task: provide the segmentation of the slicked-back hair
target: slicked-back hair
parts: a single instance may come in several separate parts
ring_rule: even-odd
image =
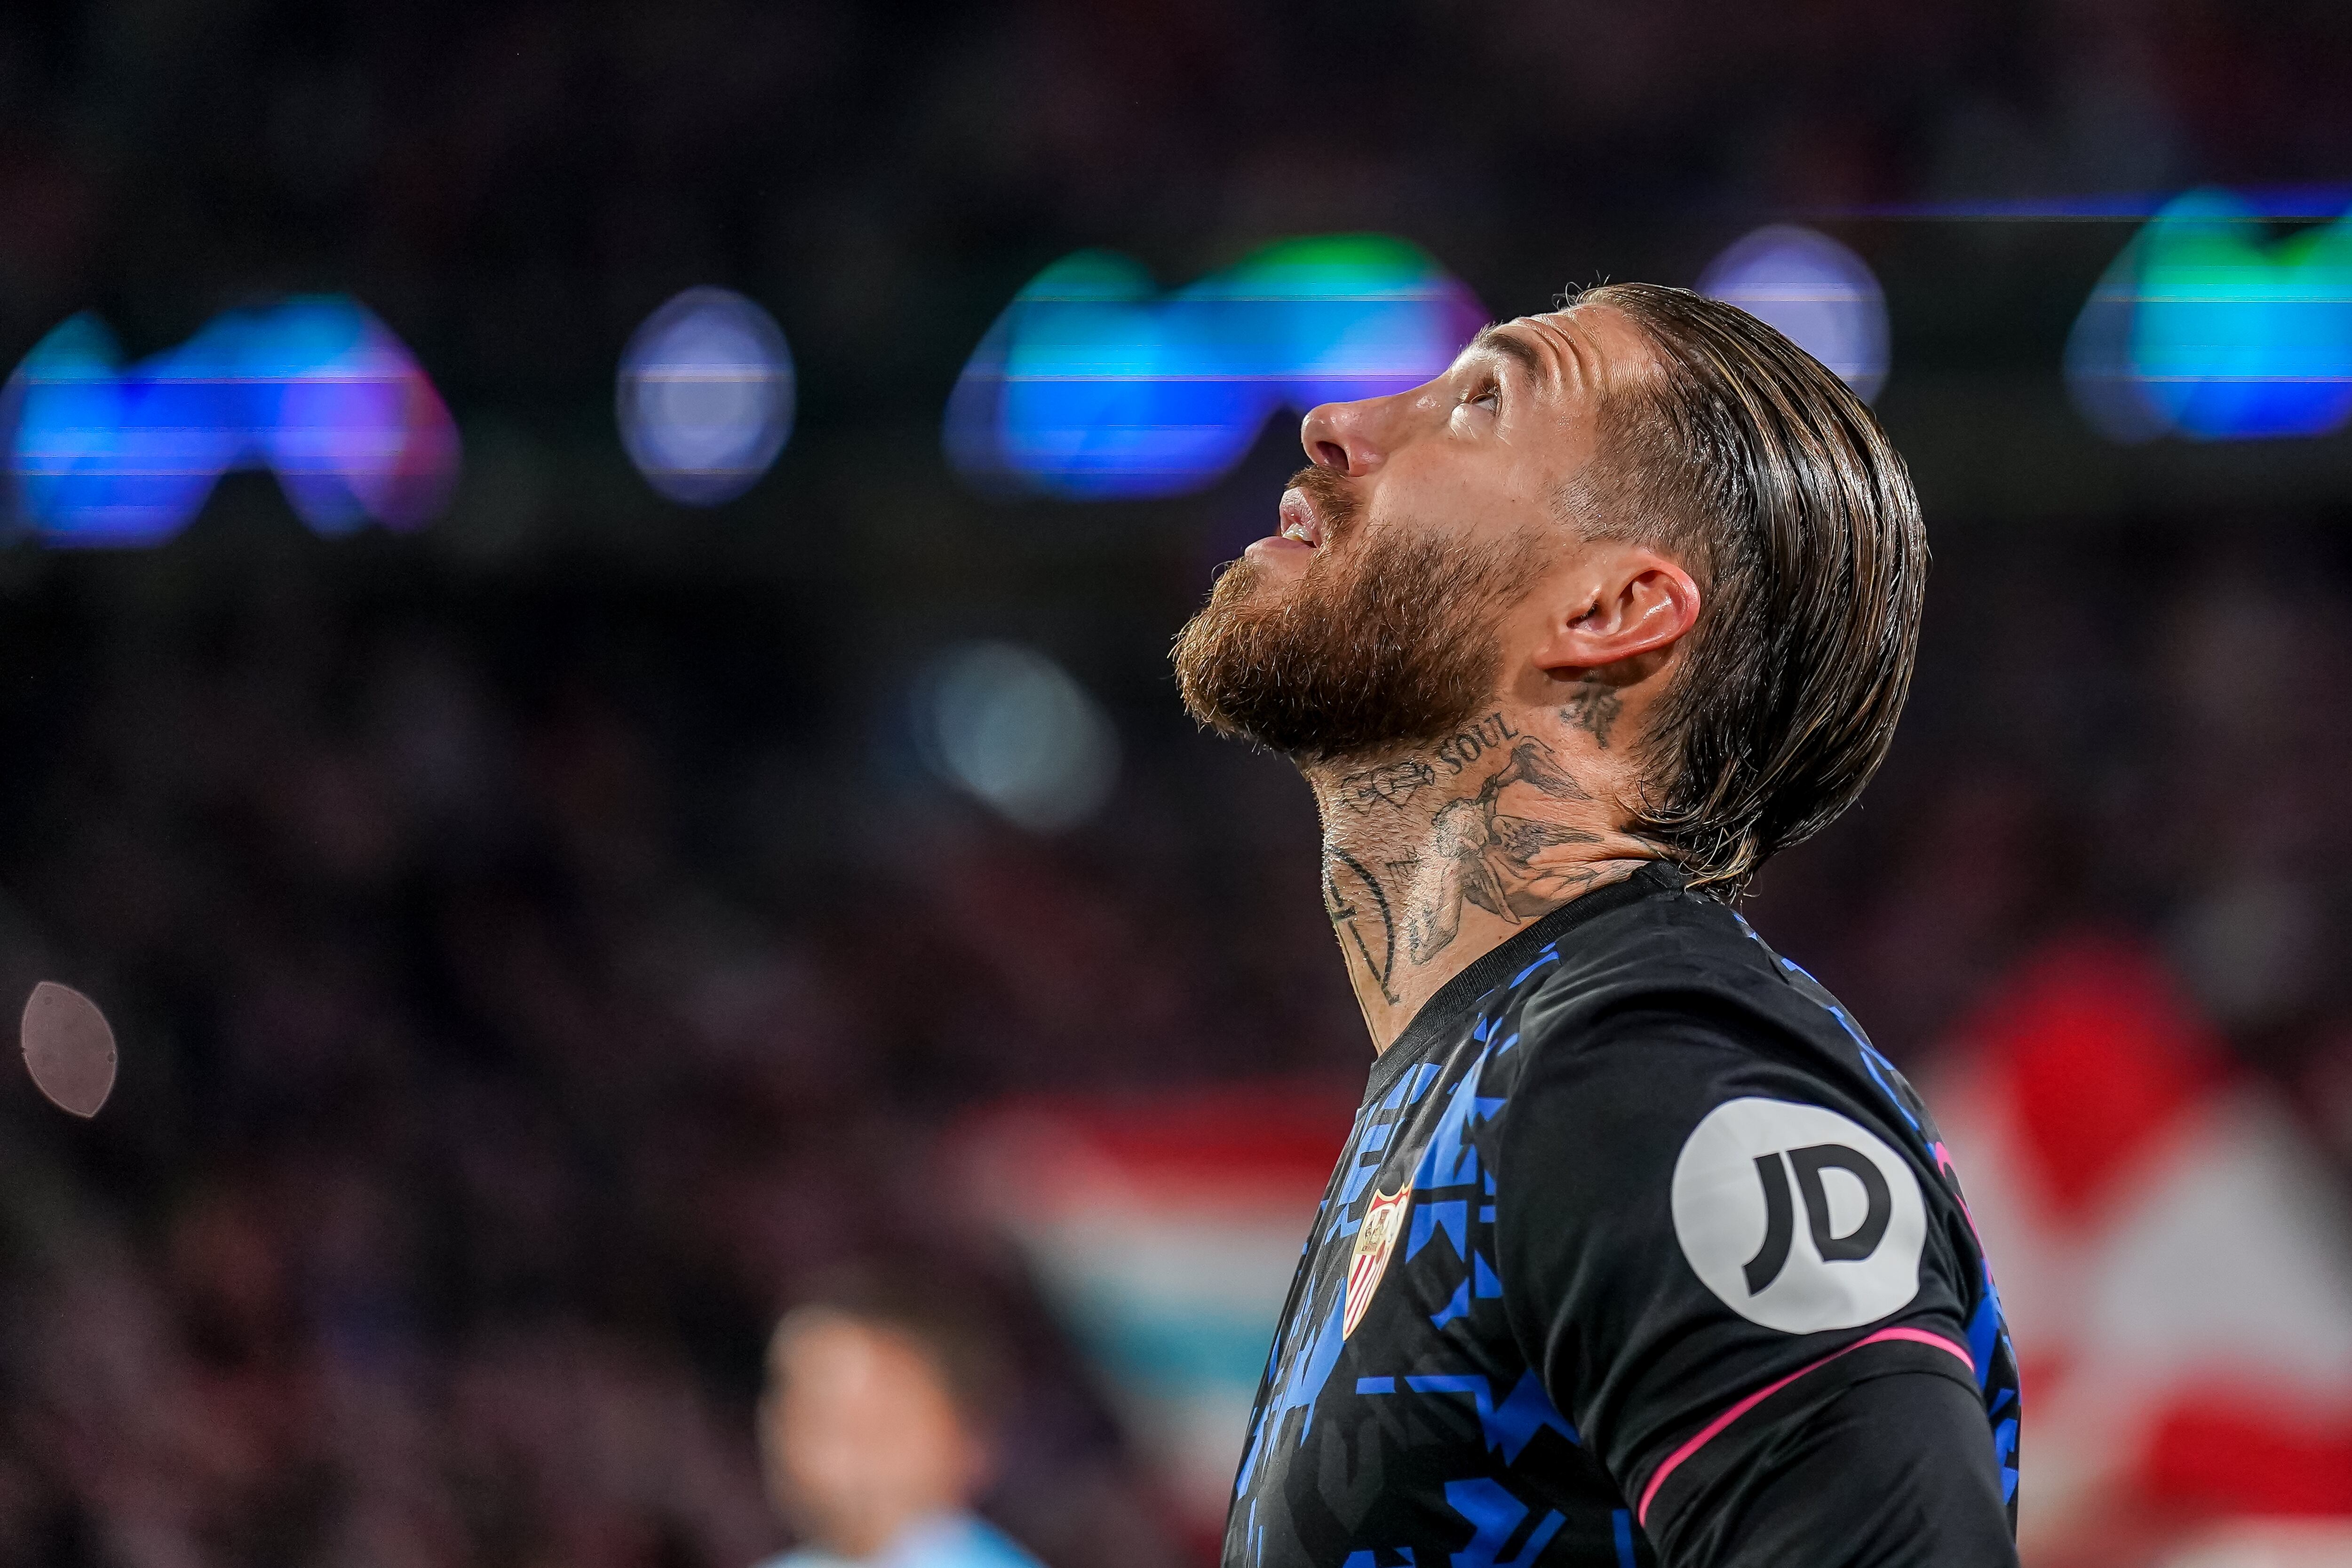
[[[1733,306],[1679,289],[1628,282],[1583,290],[1572,307],[1615,310],[1650,341],[1659,370],[1603,396],[1599,454],[1562,499],[1584,536],[1640,541],[1673,553],[1699,582],[1703,606],[1676,674],[1637,745],[1643,788],[1634,826],[1686,871],[1694,887],[1735,898],[1769,857],[1824,827],[1858,796],[1885,757],[1907,693],[1916,654],[1929,551],[1909,473],[1871,410],[1835,375],[1776,330]]]

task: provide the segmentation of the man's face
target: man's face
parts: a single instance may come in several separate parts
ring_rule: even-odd
[[[1176,662],[1186,705],[1197,719],[1307,762],[1371,753],[1433,740],[1470,721],[1494,696],[1519,630],[1514,616],[1575,539],[1559,516],[1559,493],[1593,456],[1599,400],[1618,379],[1652,363],[1640,332],[1613,311],[1600,309],[1525,318],[1483,332],[1444,375],[1409,393],[1313,409],[1301,430],[1311,462],[1281,498],[1279,533],[1252,544],[1179,639]]]
[[[761,1435],[772,1495],[803,1536],[855,1560],[878,1553],[911,1521],[966,1506],[987,1462],[982,1446],[957,1407],[939,1369],[923,1349],[904,1334],[852,1318],[827,1313],[785,1326],[770,1349],[771,1388],[761,1408]]]

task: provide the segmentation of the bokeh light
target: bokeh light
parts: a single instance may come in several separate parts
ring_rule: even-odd
[[[769,470],[790,437],[795,407],[795,375],[788,343],[773,319],[753,301],[730,290],[705,287],[687,289],[663,305],[639,327],[625,348],[618,376],[616,413],[624,445],[635,466],[656,490],[669,499],[689,505],[711,506],[740,495]]]
[[[83,1118],[93,1117],[109,1098],[117,1075],[116,1042],[110,1026],[94,1002],[79,991],[56,982],[42,981],[34,987],[20,1018],[20,1048],[29,1074],[43,1094],[60,1108]]]
[[[2352,420],[2352,214],[2273,241],[2265,208],[2228,191],[2204,188],[2179,195],[2138,231],[2101,279],[2076,321],[2066,352],[2069,391],[2086,419],[2110,438],[2130,444],[2172,432],[2200,440],[2320,435]]]
[[[1753,231],[1732,244],[1712,261],[1699,282],[1698,292],[1736,305],[1780,331],[1835,374],[1865,401],[1874,399],[1888,374],[1891,334],[1883,290],[1868,265],[1850,248],[1819,231],[1791,225],[1773,225]]]
[[[66,544],[151,544],[172,537],[196,515],[221,473],[262,465],[275,471],[292,507],[315,531],[333,536],[373,520],[398,529],[417,526],[440,510],[456,474],[459,448],[454,425],[432,384],[401,342],[366,310],[345,297],[300,297],[264,310],[226,312],[185,343],[121,370],[119,345],[96,316],[76,315],[37,343],[7,384],[5,425],[17,515],[51,541]]]
[[[916,725],[927,761],[940,776],[1021,827],[1042,834],[1076,826],[1102,806],[1118,774],[1118,747],[1115,728],[1092,698],[1057,663],[1034,649],[998,641],[979,641],[952,647],[935,658],[917,684]]]
[[[1072,498],[1131,499],[1181,494],[1210,484],[1238,462],[1276,410],[1391,393],[1419,384],[1442,371],[1487,318],[1474,295],[1415,246],[1389,237],[1360,235],[1292,239],[1262,249],[1225,270],[1163,297],[1140,264],[1113,252],[1082,251],[1037,274],[999,317],[968,363],[948,406],[944,441],[952,466],[982,489],[1028,490]]]

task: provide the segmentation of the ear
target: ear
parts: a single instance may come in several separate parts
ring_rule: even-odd
[[[1596,548],[1564,585],[1570,592],[1555,607],[1532,659],[1538,667],[1555,673],[1599,668],[1647,654],[1664,654],[1696,624],[1702,599],[1693,577],[1679,564],[1646,546],[1608,544]]]

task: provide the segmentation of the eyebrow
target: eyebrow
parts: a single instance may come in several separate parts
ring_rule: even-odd
[[[1483,329],[1468,346],[1474,351],[1487,353],[1516,362],[1532,381],[1541,381],[1545,368],[1538,350],[1525,339],[1507,331],[1508,323],[1497,323]]]

